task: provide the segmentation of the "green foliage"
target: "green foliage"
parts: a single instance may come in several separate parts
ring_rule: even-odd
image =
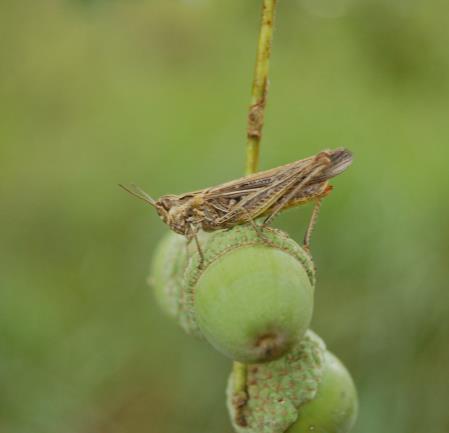
[[[10,433],[150,432],[163,433],[232,432],[222,397],[230,363],[205,345],[186,337],[159,312],[145,282],[154,246],[167,230],[152,210],[129,198],[115,185],[133,180],[153,195],[197,189],[240,176],[244,170],[246,115],[259,15],[258,2],[157,1],[103,2],[101,8],[81,8],[66,0],[0,2],[0,173],[2,245],[0,253],[0,430]],[[344,15],[325,19],[303,2],[280,2],[260,168],[271,167],[342,145],[355,152],[354,166],[333,182],[336,190],[324,201],[312,247],[318,270],[313,327],[350,368],[360,394],[360,416],[353,433],[406,432],[440,433],[447,430],[449,339],[448,310],[449,213],[447,195],[449,69],[447,3],[436,1],[421,2],[349,1]],[[274,222],[300,241],[311,208],[287,211]]]

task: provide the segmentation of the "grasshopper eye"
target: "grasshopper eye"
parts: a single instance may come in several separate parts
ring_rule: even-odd
[[[171,198],[164,197],[159,200],[159,202],[166,211],[169,211],[173,206],[173,200],[169,199]]]

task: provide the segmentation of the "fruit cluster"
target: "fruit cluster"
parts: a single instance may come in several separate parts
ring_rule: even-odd
[[[239,433],[298,433],[302,432],[343,433],[350,431],[355,421],[357,410],[357,395],[351,378],[345,367],[326,349],[322,340],[308,328],[312,317],[315,280],[315,268],[309,254],[281,230],[261,226],[257,231],[250,225],[240,225],[230,230],[199,234],[204,257],[202,261],[194,243],[187,245],[184,237],[171,233],[160,243],[152,265],[151,279],[159,304],[166,313],[174,318],[188,334],[204,339],[227,357],[247,365],[243,395],[235,392],[235,372],[231,373],[227,392],[229,409],[235,430]]]

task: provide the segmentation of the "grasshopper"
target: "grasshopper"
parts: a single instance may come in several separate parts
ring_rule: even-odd
[[[304,238],[304,247],[309,250],[311,233],[316,222],[322,198],[328,195],[332,189],[327,180],[343,172],[352,162],[352,152],[342,148],[333,150],[325,150],[316,155],[268,170],[249,175],[220,185],[178,195],[163,195],[156,201],[135,185],[130,188],[120,185],[125,190],[154,207],[161,218],[173,231],[185,236],[189,242],[194,238],[201,258],[204,258],[196,235],[200,229],[209,232],[233,227],[240,224],[251,223],[260,234],[254,221],[258,218],[265,217],[264,224],[268,224],[282,210],[311,202],[316,203]]]

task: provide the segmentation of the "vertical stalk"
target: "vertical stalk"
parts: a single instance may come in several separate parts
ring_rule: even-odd
[[[256,59],[250,106],[248,115],[247,138],[246,174],[250,174],[254,173],[258,170],[260,142],[262,137],[262,133],[269,81],[268,77],[272,43],[275,12],[277,0],[263,0],[262,9],[262,14]],[[247,425],[244,412],[244,408],[248,399],[247,390],[247,377],[248,365],[238,362],[233,362],[233,380],[234,388],[233,403],[236,414],[236,423],[243,427]]]
[[[261,21],[256,60],[252,90],[251,103],[248,116],[247,139],[247,153],[246,174],[250,174],[256,172],[258,168],[260,143],[262,136],[262,131],[264,123],[264,113],[266,104],[269,82],[268,78],[274,25],[275,11],[277,0],[263,0]]]
[[[244,412],[244,408],[246,404],[248,399],[247,388],[247,371],[248,367],[246,364],[234,361],[232,375],[233,373],[233,384],[234,388],[233,393],[232,403],[235,409],[235,420],[234,420],[236,424],[243,427],[247,426],[247,421]]]

